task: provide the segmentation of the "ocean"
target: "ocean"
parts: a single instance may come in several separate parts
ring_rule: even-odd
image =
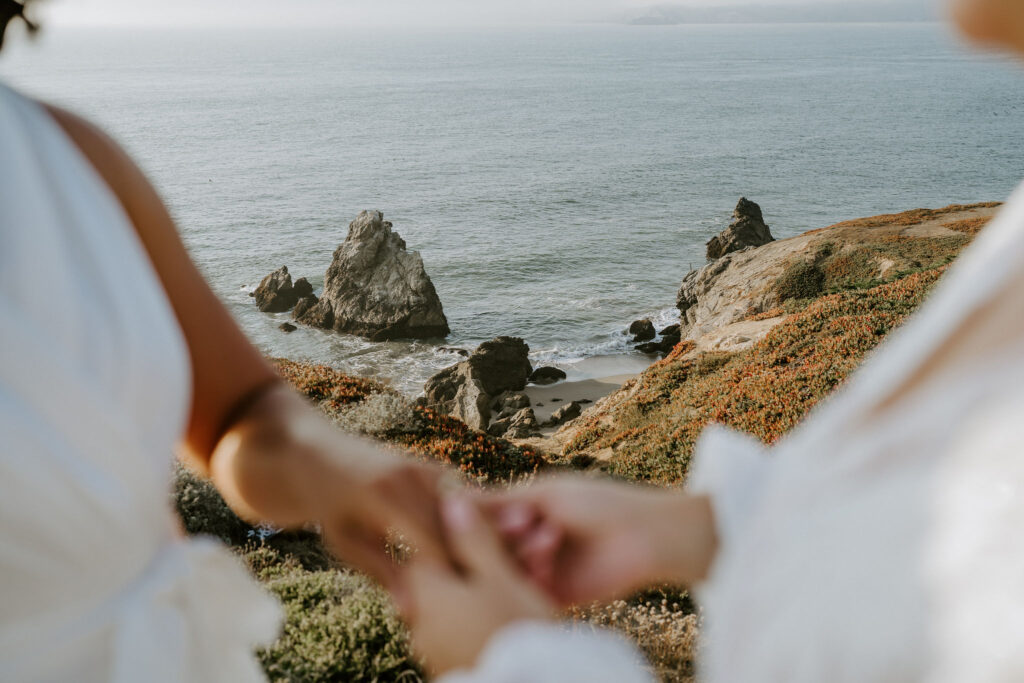
[[[167,201],[194,258],[247,334],[268,354],[325,363],[356,374],[377,376],[414,395],[435,371],[460,359],[439,346],[470,348],[497,335],[522,336],[532,348],[534,364],[557,364],[576,378],[641,369],[649,359],[632,352],[622,330],[640,316],[668,325],[675,317],[675,292],[685,272],[704,263],[704,242],[725,226],[740,195],[758,202],[777,239],[858,216],[1003,198],[1024,178],[1024,70],[998,57],[968,51],[940,24],[594,26],[443,31],[333,30],[54,30],[34,44],[11,44],[0,61],[0,75],[8,84],[86,114],[114,134],[146,169]],[[276,328],[289,316],[259,313],[248,293],[262,277],[283,264],[318,287],[349,222],[363,209],[379,209],[423,260],[443,302],[453,332],[444,342],[372,342],[302,327],[288,336]]]

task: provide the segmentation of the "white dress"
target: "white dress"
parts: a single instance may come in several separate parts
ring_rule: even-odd
[[[696,591],[706,613],[699,677],[709,683],[909,683],[1007,683],[1024,681],[1024,185],[943,278],[922,309],[873,354],[845,387],[811,413],[803,424],[769,450],[751,438],[718,426],[708,429],[698,443],[688,489],[712,496],[721,546],[708,580]],[[565,665],[593,658],[610,673],[575,680],[631,683],[646,680],[639,667],[613,667],[608,660],[628,661],[629,653],[538,624],[519,624],[498,635],[475,670],[454,675],[451,683],[508,683],[567,680]],[[945,356],[927,372],[916,372],[941,350]],[[565,662],[551,678],[547,667]]]
[[[263,680],[252,647],[275,637],[280,609],[248,576],[235,557],[211,541],[182,539],[169,501],[173,448],[183,431],[190,404],[190,365],[182,334],[150,262],[116,198],[60,128],[42,108],[0,84],[0,681],[198,682]]]

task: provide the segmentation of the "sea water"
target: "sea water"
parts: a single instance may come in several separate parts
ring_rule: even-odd
[[[577,377],[641,369],[647,358],[633,352],[623,331],[634,318],[651,317],[660,325],[676,319],[675,292],[685,272],[704,263],[704,241],[725,227],[740,195],[760,203],[774,236],[781,238],[853,217],[961,202],[1004,199],[1024,174],[1024,71],[997,57],[966,51],[941,24],[834,25],[578,26],[507,30],[409,31],[324,29],[300,31],[54,30],[34,45],[12,44],[0,62],[0,76],[12,85],[84,113],[112,132],[147,170],[170,206],[194,259],[249,336],[268,354],[326,363],[347,371],[386,378],[413,394],[430,374],[460,358],[439,346],[468,348],[497,335],[522,336],[530,344],[535,364],[555,363]],[[303,327],[287,336],[277,328],[289,315],[259,313],[249,293],[262,277],[283,264],[318,287],[350,220],[362,209],[379,209],[423,260],[450,318],[451,336],[443,341],[377,343]]]

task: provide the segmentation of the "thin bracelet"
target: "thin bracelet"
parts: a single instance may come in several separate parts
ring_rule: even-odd
[[[218,444],[231,427],[245,415],[265,394],[284,383],[280,378],[275,377],[255,387],[248,392],[239,400],[235,404],[223,419],[216,433],[216,437],[213,443]]]

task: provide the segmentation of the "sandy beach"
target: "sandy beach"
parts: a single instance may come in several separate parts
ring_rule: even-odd
[[[601,378],[573,381],[565,381],[549,386],[541,386],[531,385],[526,388],[525,393],[530,397],[537,420],[540,424],[549,419],[553,412],[573,401],[582,402],[584,410],[598,400],[620,388],[626,382],[637,374],[621,374]],[[544,434],[553,433],[557,428],[541,429]]]

